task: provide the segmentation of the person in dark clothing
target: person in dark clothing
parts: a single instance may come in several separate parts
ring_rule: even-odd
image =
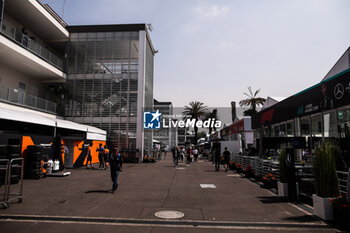
[[[225,171],[226,173],[229,167],[229,165],[231,158],[231,154],[227,149],[227,147],[225,147],[225,149],[223,153],[224,159],[225,169]]]
[[[179,152],[179,148],[177,147],[173,147],[172,151],[173,155],[174,164],[175,168],[178,164]]]
[[[86,167],[88,169],[89,162],[90,164],[90,168],[92,168],[92,158],[91,149],[93,144],[91,143],[90,143],[88,148],[87,150],[87,154]]]
[[[99,146],[96,151],[98,152],[99,166],[99,168],[104,168],[103,153],[104,155],[104,148],[103,148],[101,143],[100,142]]]
[[[221,158],[219,149],[216,149],[215,152],[215,161],[214,159],[215,165],[215,171],[219,171],[220,167]]]
[[[111,176],[112,182],[113,182],[112,187],[112,193],[116,192],[115,191],[118,187],[118,180],[119,172],[122,172],[123,170],[123,160],[121,156],[118,152],[118,149],[115,149],[111,154],[109,157],[109,164]]]
[[[186,153],[186,159],[187,165],[190,165],[191,161],[191,149],[189,148],[187,148]]]

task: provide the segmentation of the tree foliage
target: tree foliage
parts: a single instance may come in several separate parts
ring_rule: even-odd
[[[247,115],[256,113],[256,108],[264,104],[266,100],[265,98],[260,97],[256,96],[260,93],[260,89],[259,89],[254,92],[253,91],[251,87],[248,87],[248,89],[249,93],[243,93],[249,98],[244,99],[239,102],[240,106],[246,106],[250,108],[252,110],[249,112],[247,112]]]
[[[199,119],[203,119],[206,114],[208,111],[207,107],[201,102],[197,101],[191,101],[188,106],[185,106],[184,111],[181,113],[185,116],[184,117],[185,120],[189,119],[193,120],[194,118],[196,123]],[[197,144],[198,138],[198,128],[195,123],[194,131],[195,135],[195,144]]]

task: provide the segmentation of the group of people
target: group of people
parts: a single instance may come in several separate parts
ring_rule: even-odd
[[[175,167],[178,166],[178,162],[179,158],[182,162],[186,156],[186,164],[189,166],[191,164],[192,160],[197,161],[198,157],[198,150],[196,147],[192,147],[182,148],[178,146],[172,148],[172,152],[173,156],[174,164]]]
[[[104,146],[104,148],[100,142],[98,149],[97,147],[96,151],[98,152],[99,165],[99,169],[104,169],[105,171],[108,167],[108,157],[110,156],[110,152],[107,146],[107,145]],[[88,148],[87,150],[87,154],[86,167],[88,170],[89,166],[92,168],[92,152],[91,154],[92,146],[94,144],[90,143]]]
[[[215,155],[214,159],[215,167],[215,171],[218,172],[220,168],[220,165],[222,162],[223,161],[226,173],[229,168],[229,164],[231,159],[231,154],[227,147],[225,147],[224,151],[221,156],[221,154],[219,149],[215,149]]]
[[[118,180],[119,172],[123,171],[123,159],[118,150],[118,148],[114,148],[111,154],[106,144],[103,148],[102,143],[100,143],[98,148],[97,148],[99,163],[99,168],[106,170],[109,166],[112,182],[112,192],[113,194],[118,187]],[[88,168],[88,164],[90,163],[90,167],[92,167],[92,156],[91,152],[93,143],[90,143],[88,148],[87,151],[87,157],[86,168]]]

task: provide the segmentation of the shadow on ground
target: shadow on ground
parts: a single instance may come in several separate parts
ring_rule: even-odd
[[[284,200],[277,196],[261,196],[257,198],[261,200],[259,201],[265,204],[281,203],[285,202]]]
[[[109,193],[112,191],[110,190],[90,190],[85,192],[86,194],[93,193]]]
[[[320,221],[317,218],[312,215],[303,215],[303,216],[287,217],[282,219],[284,220],[288,220],[300,222],[311,222]]]

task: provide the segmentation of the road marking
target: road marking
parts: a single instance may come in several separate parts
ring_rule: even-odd
[[[0,215],[0,222],[44,223],[67,224],[103,225],[116,225],[121,226],[144,227],[156,227],[179,228],[195,228],[218,229],[238,229],[245,230],[243,229],[261,230],[278,231],[276,230],[284,231],[299,230],[304,229],[321,231],[322,230],[335,230],[322,222],[299,223],[295,222],[294,223],[286,222],[250,222],[228,221],[214,221],[192,220],[170,220],[148,219],[122,218],[93,217],[77,216],[58,216],[36,215]]]
[[[182,170],[187,169],[183,167],[179,167],[175,169]]]
[[[241,175],[237,174],[229,174],[226,176],[231,177],[241,177]]]
[[[203,188],[210,188],[214,189],[217,187],[213,184],[200,184],[200,187]]]

